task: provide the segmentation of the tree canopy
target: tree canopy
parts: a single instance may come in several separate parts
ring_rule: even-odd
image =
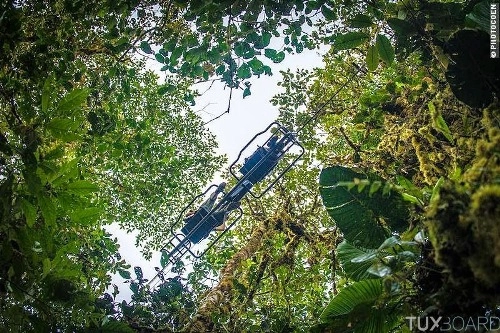
[[[0,287],[0,329],[9,332],[412,332],[408,317],[422,318],[498,318],[500,302],[500,114],[498,105],[500,68],[496,59],[489,59],[490,0],[454,1],[377,1],[355,2],[349,0],[245,1],[101,1],[3,1],[0,10]],[[190,106],[196,102],[195,82],[217,82],[248,97],[261,75],[273,75],[273,66],[288,56],[323,45],[331,46],[320,69],[281,72],[282,81],[271,103],[279,109],[279,121],[297,134],[307,153],[261,199],[245,198],[242,203],[243,217],[235,227],[189,270],[185,259],[172,267],[158,262],[159,283],[151,285],[139,266],[132,269],[121,256],[119,243],[104,227],[112,223],[138,235],[136,245],[146,258],[161,248],[168,231],[186,205],[225,164],[225,157],[216,154],[217,141]],[[111,275],[119,273],[132,292],[131,300],[118,302],[119,287],[111,284]],[[481,330],[474,319],[455,329]],[[236,183],[227,173],[229,185]]]

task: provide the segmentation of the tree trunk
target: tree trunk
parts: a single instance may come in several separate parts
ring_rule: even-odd
[[[231,298],[233,285],[233,278],[237,269],[243,261],[251,257],[260,247],[268,228],[269,221],[263,221],[253,232],[247,244],[235,254],[233,256],[221,272],[221,277],[219,282],[206,296],[193,319],[189,325],[183,329],[183,332],[197,333],[204,332],[212,332],[214,325],[211,314],[215,312],[229,312],[226,305]]]

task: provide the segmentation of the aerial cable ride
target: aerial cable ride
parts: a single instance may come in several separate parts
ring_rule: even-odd
[[[230,190],[226,190],[226,182],[216,185],[211,185],[202,193],[195,197],[191,201],[181,212],[178,218],[170,228],[171,238],[161,250],[162,254],[162,261],[165,265],[149,283],[153,282],[163,271],[169,265],[174,265],[188,253],[195,258],[200,258],[215,244],[239,221],[243,214],[240,204],[241,200],[248,194],[255,198],[260,198],[272,188],[298,161],[304,153],[305,149],[298,140],[297,136],[306,126],[317,118],[322,110],[350,83],[360,70],[359,66],[357,71],[349,77],[343,85],[336,91],[301,125],[297,131],[293,132],[278,122],[273,122],[262,131],[256,134],[240,151],[237,158],[229,167],[230,174],[238,181]],[[282,171],[259,193],[253,193],[252,188],[266,178],[276,167],[286,154],[292,151],[292,147],[298,149],[293,159],[285,165]],[[243,164],[236,170],[243,154],[258,138],[267,134],[269,138],[249,156],[243,160]],[[201,252],[194,251],[190,248],[208,238],[213,229],[221,232],[213,239],[208,244]],[[210,191],[209,197],[195,210],[191,209],[195,202],[207,196]],[[217,202],[218,197],[222,194],[222,198]]]
[[[241,200],[248,194],[256,198],[260,197],[270,190],[274,185],[301,157],[306,151],[297,139],[296,135],[278,122],[273,122],[264,130],[256,134],[243,148],[234,162],[230,165],[229,170],[237,182],[231,189],[226,190],[226,183],[211,186],[201,194],[192,199],[190,203],[181,212],[175,223],[171,227],[172,237],[162,249],[162,255],[166,257],[168,264],[174,264],[188,253],[195,258],[200,258],[221,238],[227,233],[243,214],[240,204]],[[294,157],[264,190],[254,194],[251,188],[265,179],[292,148],[297,148],[297,153]],[[236,170],[244,151],[260,137],[272,132],[263,145],[258,147],[249,157],[245,158],[240,168]],[[206,247],[201,253],[191,250],[192,245],[197,244],[208,237],[213,230],[221,231]],[[195,210],[190,209],[194,203],[211,192],[208,198]],[[217,202],[218,197],[222,194],[222,198]]]

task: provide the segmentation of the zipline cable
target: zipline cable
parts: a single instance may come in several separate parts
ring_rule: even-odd
[[[347,85],[351,83],[352,82],[354,78],[361,70],[361,68],[357,66],[354,66],[358,69],[335,91],[325,102],[324,102],[315,110],[309,119],[308,119],[298,128],[296,132],[297,134],[301,132],[307,125],[317,118],[324,109],[329,104],[333,101],[333,99],[337,97],[340,92],[347,87]]]

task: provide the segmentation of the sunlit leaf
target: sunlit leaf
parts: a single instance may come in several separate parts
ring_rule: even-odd
[[[445,121],[441,114],[436,108],[432,102],[428,102],[428,106],[432,119],[434,128],[444,135],[449,142],[453,143],[453,137],[448,126]]]
[[[100,207],[89,207],[87,208],[79,209],[71,213],[71,218],[76,222],[85,224],[87,223],[91,223],[98,220],[101,216],[104,210]]]
[[[90,181],[84,180],[77,180],[67,185],[67,190],[72,193],[79,195],[86,195],[90,194],[99,190],[99,187],[95,184]]]
[[[342,289],[331,301],[324,310],[320,317],[322,321],[329,321],[334,317],[350,313],[357,306],[363,303],[372,304],[376,302],[381,296],[383,292],[383,287],[381,279],[369,279],[356,282]]]
[[[366,59],[367,68],[371,71],[373,71],[378,67],[379,61],[378,51],[376,45],[370,45],[367,52]]]
[[[56,111],[60,113],[68,112],[71,113],[75,111],[79,110],[80,106],[86,101],[89,94],[89,89],[76,89],[65,95],[61,101],[58,104]]]

